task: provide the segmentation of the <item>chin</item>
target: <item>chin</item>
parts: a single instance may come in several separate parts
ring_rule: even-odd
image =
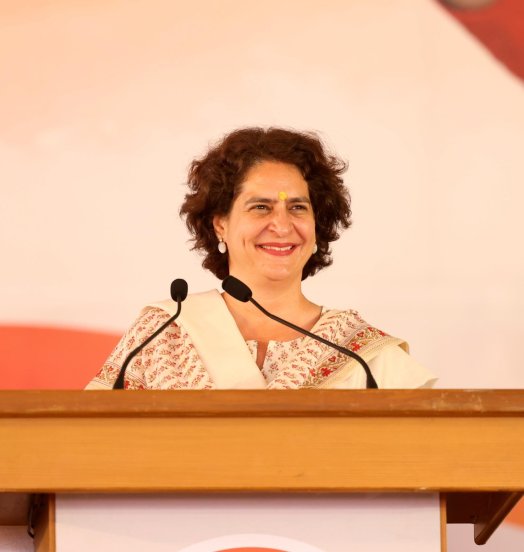
[[[300,283],[302,273],[297,275],[296,271],[290,271],[286,269],[280,268],[280,269],[277,268],[273,269],[260,271],[259,275],[264,278],[270,281],[276,282],[280,282],[288,280],[296,280],[297,278]]]

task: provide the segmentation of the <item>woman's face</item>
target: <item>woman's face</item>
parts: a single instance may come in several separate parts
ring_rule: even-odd
[[[230,213],[225,217],[214,216],[215,231],[226,242],[230,273],[249,284],[264,283],[268,280],[277,281],[288,280],[300,283],[304,266],[312,254],[315,243],[315,220],[307,184],[296,166],[280,162],[264,161],[253,166],[248,172],[243,182],[241,191],[232,206]]]

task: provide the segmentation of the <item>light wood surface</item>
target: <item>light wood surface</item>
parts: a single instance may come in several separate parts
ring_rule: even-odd
[[[263,492],[448,492],[448,522],[462,518],[477,524],[480,539],[492,531],[524,491],[524,391],[415,390],[411,391],[338,391],[304,390],[296,391],[180,391],[176,392],[36,391],[0,391],[0,442],[5,445],[0,456],[0,492],[17,493],[21,496],[35,492]]]
[[[34,419],[22,418],[0,421],[0,441],[10,445],[3,453],[0,487],[6,491],[49,492],[86,491],[97,492],[156,491],[234,491],[249,488],[254,491],[355,491],[500,490],[516,491],[524,488],[524,419],[484,418],[480,435],[477,420],[465,418],[312,418],[91,418],[40,418],[36,428]]]

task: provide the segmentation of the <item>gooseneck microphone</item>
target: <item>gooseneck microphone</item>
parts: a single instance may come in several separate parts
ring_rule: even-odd
[[[367,377],[367,382],[366,387],[376,389],[378,386],[366,362],[357,354],[344,347],[338,345],[308,331],[269,312],[265,309],[253,298],[251,289],[245,284],[233,276],[227,276],[222,283],[222,287],[224,291],[236,299],[242,302],[250,302],[268,317],[286,326],[312,338],[354,359],[362,365]]]
[[[182,279],[175,279],[171,284],[171,298],[177,302],[177,312],[171,317],[140,345],[133,350],[126,358],[120,370],[117,378],[113,386],[113,389],[124,389],[124,380],[126,370],[131,360],[148,344],[165,329],[180,315],[181,309],[181,303],[186,299],[188,292],[188,285],[186,281]]]

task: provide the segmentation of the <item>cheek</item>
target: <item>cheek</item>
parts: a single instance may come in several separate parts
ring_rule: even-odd
[[[305,239],[315,239],[315,222],[313,219],[301,220],[297,226],[298,230]]]
[[[246,220],[244,224],[241,228],[242,237],[249,240],[255,238],[261,234],[268,227],[268,222],[261,217],[254,217],[249,220]]]
[[[236,221],[228,227],[228,234],[229,241],[237,244],[244,245],[254,240],[263,232],[266,225],[260,220],[255,220],[245,218],[237,222]]]

